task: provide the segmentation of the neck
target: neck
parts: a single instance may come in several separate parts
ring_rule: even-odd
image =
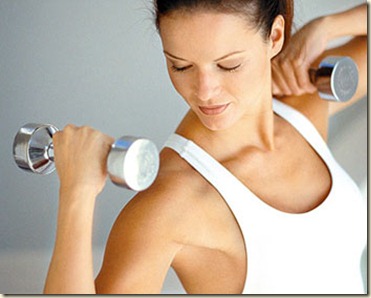
[[[250,114],[246,114],[240,119],[238,123],[227,129],[219,131],[213,131],[206,128],[192,111],[189,111],[176,131],[185,137],[194,141],[215,157],[222,159],[235,155],[248,148],[254,148],[263,151],[272,151],[275,149],[274,126],[274,116],[271,101],[266,105],[261,107]]]

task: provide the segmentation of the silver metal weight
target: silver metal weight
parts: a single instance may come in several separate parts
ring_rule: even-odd
[[[358,69],[356,64],[350,57],[342,56],[330,56],[321,61],[318,69],[309,69],[310,80],[318,89],[320,97],[326,100],[341,102],[345,102],[351,99],[355,93],[358,85]]]
[[[154,181],[157,175],[159,168],[159,154],[156,145],[151,141],[147,139],[129,136],[124,136],[115,141],[108,156],[107,165],[107,170],[110,178],[113,183],[119,186],[136,191],[142,191],[148,188]],[[59,129],[50,124],[44,124],[30,123],[25,125],[19,130],[14,139],[13,146],[13,157],[18,167],[26,171],[43,175],[51,174],[55,169],[53,143],[53,135]]]
[[[43,175],[49,174],[55,170],[54,159],[52,148],[52,135],[59,130],[55,126],[48,124],[42,124],[30,123],[25,125],[19,130],[14,139],[13,146],[13,156],[16,163],[23,170]]]
[[[114,184],[138,191],[148,188],[154,181],[157,175],[159,167],[159,153],[154,143],[147,139],[139,138],[130,136],[126,136],[116,140],[112,146],[111,150],[108,156],[107,165],[107,169],[111,180]]]

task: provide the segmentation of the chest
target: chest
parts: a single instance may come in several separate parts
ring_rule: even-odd
[[[269,153],[251,152],[225,163],[224,166],[260,200],[274,208],[281,211],[291,213],[303,213],[311,210],[317,207],[325,200],[331,189],[332,183],[331,174],[328,167],[324,161],[309,144],[299,137],[295,137],[286,140],[284,144],[277,149]]]

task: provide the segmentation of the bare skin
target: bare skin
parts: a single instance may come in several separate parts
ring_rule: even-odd
[[[202,176],[170,149],[164,149],[161,153],[161,168],[158,178],[150,188],[134,197],[122,211],[115,223],[109,238],[102,268],[94,283],[92,271],[91,243],[92,233],[91,229],[95,198],[102,189],[106,175],[102,166],[106,153],[102,152],[95,158],[99,161],[93,170],[96,175],[87,179],[77,170],[61,169],[69,156],[62,157],[56,148],[57,168],[59,157],[61,186],[57,241],[45,288],[45,293],[159,293],[168,270],[172,265],[188,293],[229,294],[238,294],[242,292],[248,272],[248,250],[245,246],[239,227],[233,215],[221,196]],[[259,33],[246,28],[246,21],[235,15],[202,12],[193,14],[174,14],[161,20],[161,36],[171,79],[175,87],[190,106],[190,110],[178,127],[177,133],[195,142],[229,170],[264,202],[284,212],[301,213],[314,209],[325,200],[331,188],[331,178],[327,168],[320,158],[292,126],[272,112],[271,73],[270,61],[280,52],[283,42],[283,18],[277,18],[273,26],[270,39],[264,43]],[[326,136],[329,105],[315,94],[298,97],[289,97],[282,99],[307,115],[322,134]],[[349,52],[358,63],[364,63],[365,40],[357,39],[349,44],[333,51],[337,53]],[[61,153],[73,137],[68,135],[68,130],[59,134],[57,144]],[[221,105],[224,111],[216,115],[210,115],[210,111]],[[357,96],[365,94],[365,82],[361,81]],[[113,140],[102,134],[100,139],[107,145]],[[92,179],[98,179],[100,187],[90,188]],[[366,70],[361,67],[361,78]]]

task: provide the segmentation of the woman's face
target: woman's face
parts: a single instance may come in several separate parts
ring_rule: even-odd
[[[237,15],[211,12],[201,12],[193,13],[175,12],[162,18],[160,24],[160,32],[169,74],[174,87],[185,100],[204,125],[211,130],[221,130],[229,128],[242,119],[260,112],[267,107],[271,108],[271,71],[270,60],[275,54],[269,41],[263,39],[262,35],[255,29],[251,29],[246,20]]]

